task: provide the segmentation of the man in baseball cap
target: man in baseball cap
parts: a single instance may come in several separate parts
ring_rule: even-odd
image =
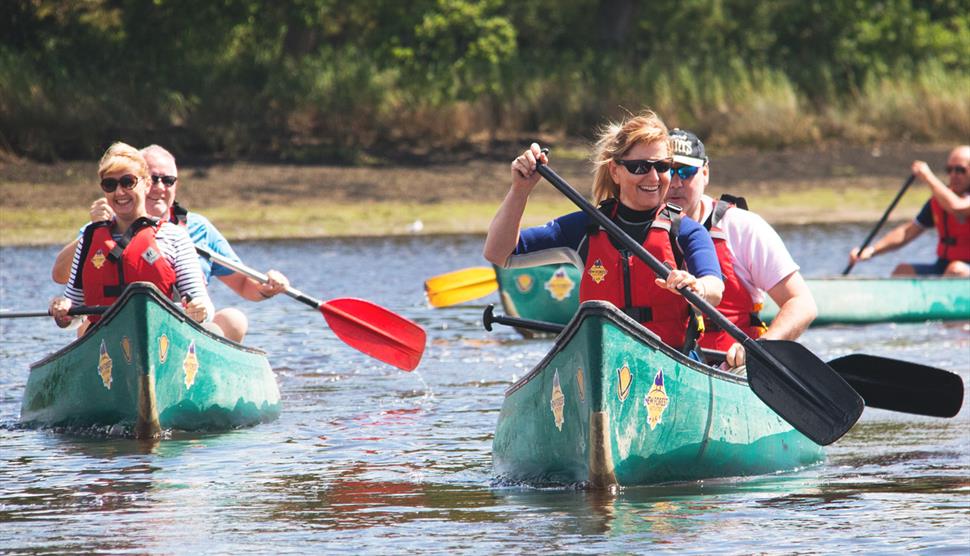
[[[815,318],[817,313],[815,302],[794,261],[777,232],[760,216],[747,210],[743,199],[724,195],[718,202],[704,193],[710,178],[710,164],[703,142],[692,132],[674,128],[670,134],[673,156],[670,185],[666,200],[683,208],[683,214],[703,224],[711,233],[721,265],[725,288],[718,310],[752,337],[793,340],[797,339]],[[714,323],[709,323],[700,343],[702,347],[727,351],[726,363],[732,368],[744,364],[744,348]],[[769,327],[765,327],[758,316],[766,292],[779,307],[779,312]]]

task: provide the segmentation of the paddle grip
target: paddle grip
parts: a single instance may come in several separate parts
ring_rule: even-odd
[[[494,304],[489,304],[483,312],[483,325],[487,331],[491,331],[493,322],[505,325],[524,328],[543,332],[560,333],[566,327],[563,325],[542,321],[494,315]]]

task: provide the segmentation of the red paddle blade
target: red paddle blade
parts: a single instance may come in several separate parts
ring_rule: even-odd
[[[338,298],[321,303],[319,309],[335,334],[347,344],[368,355],[406,371],[410,371],[417,367],[425,349],[426,333],[419,325],[378,305],[365,300],[353,298]]]

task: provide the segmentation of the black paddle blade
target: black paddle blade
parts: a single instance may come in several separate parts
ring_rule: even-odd
[[[746,349],[748,383],[758,397],[795,428],[819,445],[828,445],[837,440],[847,432],[859,418],[865,405],[859,394],[825,363],[805,347],[795,342],[779,340],[758,340],[757,344],[767,353],[768,357],[754,349]]]
[[[840,374],[863,398],[867,406],[896,411],[938,417],[952,417],[958,414],[962,406],[964,394],[964,383],[958,374],[921,364],[863,354],[852,354],[832,360],[828,364]]]

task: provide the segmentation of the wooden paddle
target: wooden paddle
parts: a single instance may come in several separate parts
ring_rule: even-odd
[[[748,384],[758,397],[795,428],[820,445],[829,445],[845,434],[859,418],[864,408],[864,401],[837,373],[806,348],[796,342],[775,340],[753,340],[706,301],[691,290],[684,288],[680,293],[708,318],[715,322],[747,350]],[[628,249],[654,271],[659,278],[665,279],[671,271],[595,207],[545,164],[539,163],[536,170],[541,175],[609,233],[611,237]]]
[[[455,271],[430,278],[423,283],[427,297],[432,306],[438,308],[449,306],[480,298],[490,294],[496,290],[498,286],[495,271],[489,267],[474,267]]]
[[[892,211],[898,203],[903,195],[915,179],[915,175],[910,175],[901,188],[874,228],[871,231],[863,243],[859,248],[860,255],[862,250],[866,248],[884,224]],[[843,276],[848,275],[854,266],[856,262],[850,262],[842,273]]]
[[[108,308],[108,306],[82,306],[74,306],[69,309],[68,314],[73,316],[78,315],[88,315],[103,314]],[[5,318],[18,318],[41,317],[47,317],[51,316],[50,312],[0,312],[0,319]]]
[[[862,396],[866,406],[900,412],[938,417],[953,417],[961,410],[964,394],[964,385],[959,375],[948,371],[916,363],[863,354],[851,354],[827,362],[848,384]],[[493,323],[557,334],[566,326],[556,323],[494,315],[494,305],[488,305],[483,314],[483,323],[486,330],[491,331]],[[722,351],[703,349],[699,352],[707,358],[724,361],[726,353]]]
[[[426,343],[426,333],[419,325],[385,308],[365,300],[353,298],[340,298],[324,301],[313,298],[289,286],[284,292],[296,300],[320,311],[336,336],[352,347],[372,357],[406,371],[411,371],[419,365]],[[263,283],[268,281],[266,275],[247,267],[241,263],[229,260],[197,245],[196,252],[212,261]]]

